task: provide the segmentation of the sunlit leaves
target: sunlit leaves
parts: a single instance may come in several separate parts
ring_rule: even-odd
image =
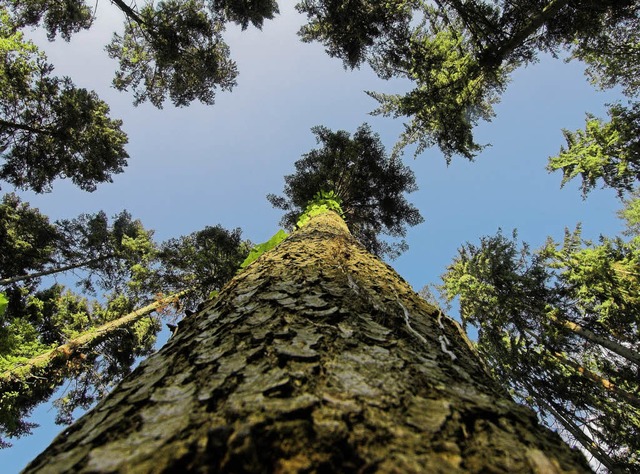
[[[489,120],[493,115],[493,105],[498,99],[507,82],[507,75],[501,70],[484,71],[459,33],[447,26],[434,23],[430,32],[420,31],[415,32],[408,44],[408,52],[404,58],[385,67],[405,71],[406,75],[415,82],[416,88],[403,95],[393,95],[367,92],[382,105],[373,113],[397,117],[406,117],[408,121],[394,152],[399,153],[405,146],[417,143],[416,155],[434,145],[438,146],[449,162],[454,153],[471,159],[483,148],[474,141],[472,130],[480,119]]]
[[[513,394],[543,413],[543,421],[548,422],[551,415],[569,431],[575,426],[586,426],[581,444],[609,468],[637,469],[640,450],[637,421],[640,417],[640,407],[634,402],[640,370],[637,354],[640,349],[640,242],[636,228],[637,200],[629,200],[621,213],[628,221],[629,240],[602,237],[597,244],[582,240],[579,226],[574,232],[567,231],[563,243],[549,242],[536,253],[501,234],[482,238],[479,245],[468,244],[463,246],[443,277],[442,291],[449,300],[459,296],[461,317],[478,328],[478,349],[487,360],[498,378],[509,386]]]
[[[256,245],[252,248],[247,256],[240,266],[241,269],[244,269],[256,260],[263,254],[268,251],[274,248],[280,243],[285,240],[288,235],[284,230],[280,229],[270,239],[265,242]]]
[[[610,121],[606,123],[588,114],[585,129],[573,132],[564,130],[567,148],[562,147],[558,155],[549,159],[548,169],[551,171],[562,170],[563,176],[562,185],[578,176],[582,179],[581,187],[584,198],[597,184],[601,179],[604,186],[613,188],[621,195],[632,190],[640,178],[640,103],[636,103],[630,109],[619,105],[614,105],[609,108]]]
[[[296,7],[310,19],[300,32],[304,41],[320,41],[330,55],[342,59],[346,67],[355,68],[367,62],[382,79],[398,78],[411,80],[412,88],[408,93],[392,94],[368,93],[381,103],[375,113],[406,118],[405,128],[394,150],[396,155],[406,146],[416,144],[416,155],[433,145],[439,147],[449,161],[454,154],[472,159],[483,148],[473,138],[473,128],[481,121],[489,121],[493,115],[493,107],[509,82],[509,75],[514,69],[535,61],[539,51],[555,54],[567,49],[575,52],[575,56],[590,61],[590,72],[601,85],[624,84],[630,91],[637,82],[636,66],[630,64],[637,55],[637,3],[630,0],[604,0],[598,3],[561,1],[535,2],[524,0],[505,2],[476,1],[468,2],[449,0],[435,2],[411,1],[372,2],[365,0],[342,2],[330,0],[303,0]],[[617,55],[627,55],[618,60]]]

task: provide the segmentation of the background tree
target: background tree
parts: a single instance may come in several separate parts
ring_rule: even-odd
[[[1,283],[5,285],[8,303],[0,322],[0,404],[3,414],[0,418],[0,432],[3,438],[27,435],[32,427],[26,420],[33,407],[50,398],[59,386],[68,381],[67,391],[53,404],[58,408],[57,421],[69,424],[75,409],[88,407],[103,396],[129,372],[136,358],[150,354],[160,326],[160,316],[171,317],[174,322],[180,311],[195,304],[230,279],[248,252],[248,243],[241,240],[240,229],[230,232],[218,226],[210,227],[186,237],[171,240],[159,247],[152,239],[152,233],[125,211],[118,214],[110,221],[104,212],[82,215],[77,218],[50,223],[47,218],[12,195],[6,195],[0,208],[0,233],[8,237],[2,241],[2,256],[13,264],[3,266]],[[43,276],[63,276],[97,299],[90,300],[56,283],[49,287],[40,283]],[[8,445],[6,439],[0,439],[0,445]]]
[[[482,238],[479,246],[468,244],[459,250],[459,254],[443,276],[443,291],[448,301],[459,295],[461,317],[478,328],[478,349],[489,363],[497,378],[507,383],[516,397],[536,409],[545,423],[558,423],[566,435],[579,443],[608,469],[632,472],[640,467],[640,398],[638,394],[640,375],[640,317],[638,296],[640,292],[640,239],[631,218],[630,240],[602,238],[599,244],[582,241],[579,230],[568,232],[561,246],[551,241],[537,253],[531,253],[526,244],[519,248],[517,242],[502,235]],[[632,214],[638,201],[627,204],[623,217]]]
[[[548,171],[562,170],[563,175],[562,185],[579,176],[582,182],[581,186],[583,198],[596,187],[598,181],[602,180],[603,187],[614,188],[620,197],[632,191],[640,180],[640,102],[628,107],[616,104],[609,107],[610,121],[605,122],[588,113],[585,129],[572,132],[567,130],[563,131],[567,144],[567,148],[562,147],[559,155],[549,158]]]
[[[424,221],[418,210],[405,199],[404,194],[418,190],[413,172],[398,159],[388,157],[378,135],[373,133],[367,124],[363,124],[352,137],[347,131],[333,132],[327,128],[319,126],[312,129],[320,148],[311,151],[295,162],[296,173],[285,176],[284,196],[269,194],[267,198],[273,206],[287,211],[280,223],[289,228],[293,228],[299,216],[319,189],[334,191],[340,200],[347,224],[354,235],[368,250],[377,255],[394,257],[407,248],[405,241],[390,243],[380,240],[380,233],[399,238],[406,235],[406,225],[414,226]]]
[[[49,191],[54,180],[61,177],[69,178],[82,189],[93,191],[98,183],[111,181],[111,176],[123,171],[128,156],[124,149],[127,139],[121,128],[122,122],[108,118],[109,107],[92,92],[75,87],[69,78],[58,78],[51,75],[53,67],[46,62],[46,58],[32,42],[25,40],[3,5],[0,9],[0,104],[0,152],[2,159],[0,166],[0,179],[22,189],[29,189],[39,192]]]
[[[51,349],[74,340],[83,333],[95,333],[96,328],[130,311],[134,301],[125,295],[112,297],[105,303],[92,302],[59,285],[55,285],[50,288],[31,295],[22,313],[17,313],[13,307],[5,314],[5,323],[0,333],[0,376],[2,416],[0,420],[0,432],[3,438],[21,436],[29,433],[34,424],[24,421],[33,407],[48,399],[61,384],[68,380],[68,386],[63,396],[53,403],[59,409],[55,420],[59,423],[70,422],[75,409],[80,407],[86,409],[98,399],[109,391],[113,384],[129,372],[136,357],[148,355],[152,349],[160,325],[156,317],[138,321],[113,333],[109,339],[103,338],[81,346],[79,357],[69,357],[64,360],[42,360],[43,366],[32,370],[27,361],[50,353]],[[5,439],[1,439],[3,447],[10,446]]]
[[[30,189],[40,193],[50,191],[55,178],[68,178],[84,190],[93,191],[99,183],[110,182],[113,174],[122,173],[129,157],[124,148],[128,138],[121,129],[122,121],[109,118],[109,107],[92,91],[75,87],[70,78],[52,76],[53,66],[47,63],[45,55],[30,41],[25,40],[21,29],[42,25],[51,41],[59,34],[68,41],[74,33],[91,27],[93,10],[82,0],[57,1],[16,0],[0,6],[0,155],[0,179],[22,189]],[[273,18],[279,9],[273,0],[236,2],[188,0],[172,0],[145,3],[139,11],[120,0],[113,3],[126,15],[124,35],[115,34],[107,49],[109,56],[119,61],[119,69],[115,74],[114,85],[118,90],[133,90],[135,105],[148,100],[159,108],[168,98],[177,106],[185,106],[196,99],[208,105],[214,103],[215,89],[232,90],[237,74],[236,64],[229,58],[229,49],[222,37],[226,22],[235,22],[245,28],[250,24],[260,28],[264,20]]]
[[[376,113],[409,119],[395,151],[413,143],[418,145],[416,155],[431,145],[438,145],[448,160],[455,154],[471,158],[483,148],[474,140],[472,130],[479,120],[489,120],[493,115],[493,104],[499,100],[513,70],[533,62],[540,52],[556,54],[567,49],[573,57],[588,61],[590,74],[602,83],[617,83],[622,67],[611,67],[611,61],[619,52],[636,51],[633,35],[624,35],[624,30],[637,31],[638,6],[635,0],[594,2],[588,1],[554,0],[546,2],[525,0],[461,2],[457,0],[441,0],[434,3],[419,1],[394,1],[383,4],[366,0],[339,2],[328,0],[305,0],[296,5],[299,11],[307,14],[310,23],[299,30],[303,40],[322,42],[330,55],[341,58],[347,68],[353,68],[367,62],[381,78],[401,78],[411,80],[417,87],[405,94],[369,93],[381,103]],[[598,49],[591,40],[598,37],[597,44],[608,46]],[[624,83],[633,88],[632,80]]]
[[[175,292],[193,288],[187,298],[182,299],[184,307],[195,310],[195,304],[210,298],[210,293],[219,291],[235,274],[243,261],[247,256],[251,247],[250,242],[241,239],[241,229],[237,228],[230,231],[219,225],[213,227],[207,226],[202,230],[175,239],[171,239],[161,244],[158,255],[159,265],[156,271],[160,286],[165,292],[170,291]]]
[[[38,209],[31,208],[28,203],[21,202],[20,198],[13,193],[3,195],[0,205],[0,277],[3,281],[14,275],[20,275],[30,272],[41,270],[54,261],[54,256],[60,236],[56,227],[50,223],[48,217],[40,213]]]

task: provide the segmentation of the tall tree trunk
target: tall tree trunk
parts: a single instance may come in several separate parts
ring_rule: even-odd
[[[76,263],[54,268],[47,269],[39,272],[35,272],[30,274],[26,274],[3,279],[0,280],[0,285],[8,285],[15,282],[37,278],[58,273],[66,272],[75,269],[88,266],[97,263],[113,258],[116,254],[110,254]]]
[[[640,367],[640,355],[633,350],[628,348],[621,344],[602,336],[600,336],[574,322],[559,318],[549,311],[546,316],[557,324],[574,333],[586,340],[606,348]]]
[[[514,403],[485,371],[452,322],[418,296],[395,272],[357,244],[338,215],[329,212],[313,217],[307,225],[251,265],[224,288],[216,300],[182,322],[175,336],[157,353],[147,359],[102,402],[63,433],[27,467],[26,472],[416,472],[443,473],[472,472],[589,472],[588,464],[580,453],[570,450],[557,435],[538,425],[533,412]]]

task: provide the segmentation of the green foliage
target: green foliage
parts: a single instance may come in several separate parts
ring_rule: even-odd
[[[31,208],[27,203],[23,203],[14,193],[4,194],[0,203],[0,278],[6,278],[11,276],[24,274],[28,271],[37,271],[53,261],[55,251],[59,237],[58,231],[45,215],[41,214],[38,209]]]
[[[603,89],[623,86],[623,92],[628,96],[636,96],[640,90],[640,17],[637,2],[628,1],[620,3],[618,11],[610,17],[602,19],[604,28],[598,28],[597,32],[579,39],[571,56],[588,64],[586,72],[592,83],[598,87]]]
[[[417,144],[417,155],[429,146],[438,145],[448,161],[455,153],[472,159],[482,148],[473,138],[473,128],[479,121],[492,119],[494,106],[507,85],[510,73],[517,68],[535,61],[539,52],[556,54],[565,49],[589,63],[588,71],[597,83],[608,87],[621,82],[630,92],[637,87],[637,1],[606,0],[597,3],[564,1],[535,2],[530,0],[461,2],[448,0],[436,2],[394,0],[382,3],[365,0],[336,1],[332,0],[303,0],[296,6],[310,21],[298,32],[304,41],[318,41],[325,45],[329,55],[342,59],[346,68],[355,68],[366,62],[383,80],[395,77],[411,81],[416,86],[406,94],[368,93],[381,103],[375,113],[406,118],[407,123],[393,154],[410,144]]]
[[[156,272],[156,283],[158,290],[164,293],[172,293],[191,288],[197,289],[182,303],[188,307],[194,307],[198,300],[206,299],[211,292],[220,290],[224,284],[232,278],[243,261],[249,253],[250,243],[242,240],[240,228],[229,231],[218,225],[175,239],[171,239],[161,245],[158,253],[159,267]]]
[[[284,230],[280,229],[277,233],[272,236],[269,240],[263,243],[257,245],[253,247],[246,258],[240,266],[240,269],[244,269],[266,252],[274,248],[281,242],[287,238],[288,234]]]
[[[51,76],[52,66],[46,63],[46,58],[32,42],[26,40],[11,22],[11,18],[4,8],[0,8],[0,56],[4,59],[0,64],[0,150],[3,162],[0,166],[0,179],[22,189],[31,189],[37,192],[49,191],[55,178],[67,177],[84,190],[93,191],[98,183],[111,181],[111,175],[122,171],[128,157],[124,149],[128,137],[119,129],[123,122],[108,118],[109,107],[92,92],[74,87],[70,79]]]
[[[618,216],[625,222],[626,226],[625,234],[632,237],[639,238],[640,234],[640,190],[636,190],[629,199],[623,201],[625,206],[618,212]]]
[[[119,90],[133,90],[136,105],[148,100],[159,109],[167,97],[177,106],[184,106],[197,99],[206,104],[214,103],[214,91],[218,86],[223,90],[232,90],[237,74],[235,63],[229,59],[229,49],[222,39],[224,23],[204,10],[205,4],[202,0],[165,0],[156,4],[148,3],[137,13],[134,20],[125,23],[124,35],[115,34],[107,50],[110,57],[119,60],[120,68],[114,80],[114,86]]]
[[[406,227],[419,224],[423,219],[418,210],[406,200],[404,194],[417,190],[414,173],[399,160],[387,157],[379,137],[366,124],[359,127],[353,137],[346,131],[333,132],[325,127],[314,127],[312,131],[321,147],[306,154],[295,163],[296,173],[285,176],[284,197],[271,194],[266,196],[273,206],[287,211],[280,222],[284,227],[293,228],[309,202],[313,201],[318,190],[331,189],[334,193],[334,201],[338,199],[346,222],[352,233],[368,250],[377,255],[394,257],[407,248],[406,242],[390,243],[381,240],[380,233],[398,238],[406,235]]]
[[[211,9],[228,21],[234,22],[241,26],[243,30],[247,28],[250,23],[255,27],[261,29],[265,19],[273,19],[279,11],[278,3],[274,0],[212,0],[211,5]]]
[[[479,120],[490,120],[493,115],[492,105],[497,102],[508,81],[503,69],[483,70],[480,66],[479,59],[473,56],[470,40],[459,33],[460,25],[454,25],[440,18],[435,12],[428,12],[431,19],[428,29],[416,31],[411,36],[406,57],[391,65],[384,64],[390,76],[399,69],[416,84],[415,89],[403,95],[367,92],[382,105],[373,113],[396,117],[407,117],[408,121],[393,154],[397,154],[407,145],[417,143],[416,155],[435,145],[439,147],[448,162],[455,153],[471,159],[484,148],[474,141],[472,130]]]
[[[0,316],[1,318],[4,314],[8,305],[9,300],[8,299],[4,293],[0,293]]]
[[[94,191],[99,183],[112,182],[112,175],[122,172],[129,157],[124,147],[129,139],[121,129],[122,121],[109,118],[109,107],[92,91],[75,87],[70,79],[52,76],[53,68],[32,41],[25,40],[21,28],[44,26],[51,41],[59,34],[68,41],[74,33],[92,26],[92,9],[83,0],[14,0],[0,6],[0,175],[0,179],[20,189],[28,189],[39,193],[50,191],[56,178],[69,178],[83,190]],[[127,17],[123,35],[115,34],[107,48],[108,54],[120,63],[113,83],[118,90],[133,90],[136,105],[148,100],[160,109],[167,98],[177,106],[184,106],[195,100],[213,105],[216,88],[232,90],[237,74],[236,65],[229,57],[229,49],[222,37],[226,22],[235,22],[246,28],[250,23],[259,27],[279,11],[275,0],[241,1],[166,0],[156,3],[147,1],[138,12],[122,0],[113,0]]]
[[[83,189],[93,191],[98,183],[111,181],[111,175],[122,172],[128,156],[124,149],[127,139],[121,128],[122,122],[108,118],[109,107],[92,92],[75,87],[69,78],[51,77],[53,67],[46,63],[46,58],[32,42],[25,40],[22,33],[16,28],[3,6],[0,11],[0,151],[2,158],[0,169],[0,179],[22,189],[29,189],[39,192],[50,191],[54,179],[62,177],[68,178]]]
[[[327,191],[322,190],[315,194],[313,199],[308,203],[306,209],[300,216],[296,224],[296,228],[300,228],[307,224],[311,217],[330,211],[336,212],[344,219],[344,213],[341,206],[342,199],[332,190],[327,192]]]
[[[394,47],[398,48],[408,39],[411,16],[411,7],[418,2],[399,1],[379,2],[367,0],[330,1],[314,0],[303,0],[297,4],[296,9],[301,13],[306,13],[309,22],[300,29],[299,34],[304,42],[318,41],[324,44],[329,55],[343,60],[345,68],[356,68],[366,61],[366,56],[370,49],[375,48],[379,55],[392,54]],[[388,39],[388,46],[378,40],[382,36]]]
[[[0,316],[0,390],[8,393],[0,398],[0,433],[3,438],[21,436],[30,432],[32,425],[24,421],[34,406],[48,399],[63,382],[68,381],[66,394],[54,403],[58,410],[58,422],[69,423],[76,408],[87,408],[103,396],[128,373],[136,358],[149,354],[160,326],[159,318],[147,316],[126,327],[114,326],[107,335],[73,350],[73,357],[64,363],[52,362],[48,357],[38,361],[34,359],[61,345],[92,333],[101,325],[114,321],[155,300],[159,295],[191,289],[192,298],[175,303],[175,307],[158,309],[168,316],[183,306],[191,307],[227,282],[248,253],[249,243],[241,241],[241,230],[227,231],[220,226],[209,227],[185,237],[170,240],[159,246],[153,241],[153,234],[124,210],[110,220],[103,211],[51,224],[47,218],[12,194],[4,195],[0,208],[0,273],[6,288],[2,294],[7,309]],[[41,288],[38,273],[49,274],[63,273],[73,268],[76,283],[84,293],[100,298],[91,300],[60,285]],[[0,445],[7,446],[6,441],[0,440]],[[23,275],[35,272],[35,276]]]
[[[548,171],[562,170],[563,176],[562,185],[578,176],[582,179],[582,194],[584,198],[594,188],[600,178],[605,186],[613,188],[621,195],[632,190],[634,186],[640,179],[640,103],[635,103],[631,109],[617,105],[609,106],[610,122],[604,123],[588,113],[585,129],[574,132],[563,130],[567,144],[567,148],[562,147],[558,155],[549,159]]]
[[[95,292],[96,286],[108,291],[124,291],[126,285],[131,291],[137,282],[141,282],[157,252],[156,245],[153,241],[153,232],[145,229],[139,220],[134,220],[129,212],[123,211],[115,215],[110,222],[106,214],[101,211],[95,214],[82,214],[76,218],[56,221],[57,232],[61,236],[58,248],[58,266],[62,267],[72,264],[82,264],[86,274],[76,283],[88,292]]]
[[[562,245],[550,240],[542,249],[532,253],[526,244],[519,246],[516,238],[510,239],[501,234],[482,238],[479,246],[469,244],[459,249],[459,253],[444,275],[441,289],[448,300],[459,297],[461,318],[478,328],[478,349],[489,363],[497,378],[507,385],[515,396],[541,412],[543,421],[555,420],[567,429],[573,426],[588,426],[582,445],[610,469],[638,469],[640,408],[633,402],[640,370],[635,355],[640,352],[640,238],[636,227],[629,226],[629,240],[602,237],[598,244],[582,240],[579,226],[574,232],[567,231]],[[633,222],[638,200],[630,200],[622,213]]]
[[[17,27],[36,26],[42,26],[47,32],[48,40],[53,40],[58,32],[66,41],[70,40],[72,34],[90,28],[93,19],[91,8],[81,0],[67,0],[63,1],[55,0],[14,0],[6,3],[11,12],[12,19]]]

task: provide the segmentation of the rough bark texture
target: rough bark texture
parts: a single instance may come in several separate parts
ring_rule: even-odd
[[[318,216],[231,281],[214,302],[183,322],[169,343],[145,362],[93,410],[60,435],[51,446],[31,463],[26,472],[371,472],[426,473],[487,472],[527,473],[584,472],[590,471],[582,455],[569,449],[556,435],[538,425],[534,413],[515,404],[491,378],[462,337],[458,326],[421,299],[394,271],[358,246],[337,214],[327,213]]]

